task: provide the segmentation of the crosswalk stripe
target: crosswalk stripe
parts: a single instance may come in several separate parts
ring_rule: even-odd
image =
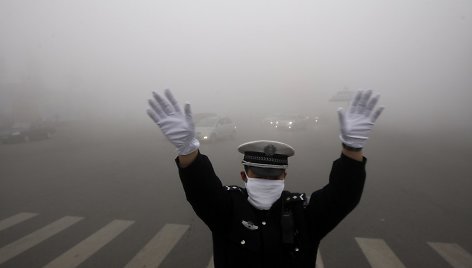
[[[135,222],[134,221],[120,220],[114,220],[49,263],[43,268],[72,268],[78,266],[119,235]],[[178,242],[188,229],[189,225],[171,224],[166,224],[134,257],[124,268],[131,268],[158,267]],[[84,218],[80,217],[66,216],[41,228],[5,246],[0,249],[0,265],[68,228]],[[372,268],[405,268],[405,266],[390,248],[385,241],[381,239],[356,237],[355,239]],[[442,258],[454,268],[472,268],[472,255],[456,243],[427,242]],[[0,221],[0,232],[15,225],[30,219],[38,215],[37,213],[22,212],[4,219]],[[319,249],[317,255],[316,268],[325,268]],[[213,255],[208,262],[207,268],[214,268]]]
[[[104,246],[120,234],[131,225],[135,222],[134,221],[118,220],[114,220],[90,236],[55,259],[43,268],[70,268],[79,266],[80,264]]]
[[[158,267],[167,255],[177,243],[189,227],[188,225],[170,224],[166,224],[143,248],[124,268],[149,267]]]
[[[69,227],[82,219],[81,217],[66,216],[24,237],[1,248],[0,249],[0,264],[5,262],[19,254],[33,247],[56,234]]]
[[[355,239],[366,257],[372,268],[405,268],[404,265],[390,248],[384,240],[380,239],[364,238],[360,238],[356,237]]]
[[[212,256],[207,267],[208,268],[214,268],[214,263],[213,256]]]
[[[33,217],[39,215],[35,213],[31,213],[23,212],[25,213],[20,213],[5,219],[0,221],[0,231],[1,231],[17,224],[27,220]]]
[[[427,242],[439,255],[441,255],[453,268],[472,268],[472,255],[465,250],[457,244],[453,243]]]
[[[324,264],[319,250],[317,252],[317,257],[316,261],[315,268],[324,268]]]

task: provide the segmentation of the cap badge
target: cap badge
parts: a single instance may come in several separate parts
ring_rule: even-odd
[[[274,155],[276,151],[276,147],[274,145],[270,144],[264,147],[264,153],[269,156],[270,156]]]

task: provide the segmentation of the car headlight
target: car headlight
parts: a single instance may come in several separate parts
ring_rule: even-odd
[[[290,120],[289,125],[292,125],[294,123],[291,121]]]
[[[208,139],[208,136],[203,136],[203,139],[206,140]]]

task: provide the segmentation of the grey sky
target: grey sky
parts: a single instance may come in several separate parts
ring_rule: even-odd
[[[252,0],[226,1],[207,0],[137,1],[86,0],[82,1],[44,0],[1,0],[0,5],[0,97],[2,106],[14,95],[40,104],[42,110],[58,112],[71,117],[90,117],[145,120],[146,101],[152,90],[172,89],[180,101],[190,100],[195,111],[270,113],[278,110],[311,114],[335,112],[335,105],[326,101],[337,91],[346,89],[371,88],[382,94],[382,103],[388,106],[385,115],[387,122],[421,122],[430,126],[438,120],[470,125],[472,92],[472,2],[452,0],[418,1],[397,0],[325,1]]]

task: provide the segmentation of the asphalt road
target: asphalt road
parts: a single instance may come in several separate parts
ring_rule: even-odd
[[[176,155],[174,149],[150,122],[120,123],[69,123],[59,128],[56,135],[50,140],[0,146],[0,267],[40,267],[50,264],[60,256],[67,262],[74,258],[79,267],[123,267],[139,254],[146,245],[161,230],[177,226],[181,233],[167,239],[169,246],[160,263],[160,267],[207,267],[212,255],[210,233],[186,202],[174,161]],[[369,267],[374,260],[362,248],[371,242],[384,244],[405,267],[453,267],[449,261],[433,249],[430,243],[453,243],[465,251],[465,261],[472,253],[472,180],[470,165],[472,158],[470,138],[454,133],[427,135],[418,131],[402,131],[385,125],[375,129],[365,151],[368,175],[364,194],[358,207],[333,231],[321,242],[320,253],[324,267]],[[242,185],[239,175],[241,156],[235,148],[243,142],[259,139],[273,139],[288,143],[296,149],[296,155],[290,159],[286,189],[296,192],[310,193],[326,184],[332,163],[340,154],[336,122],[324,122],[308,130],[291,132],[262,129],[257,125],[240,125],[236,139],[201,145],[201,152],[209,156],[217,173],[224,184]],[[73,221],[52,235],[45,235],[42,228],[67,216],[63,221]],[[108,226],[102,235],[103,240],[88,238]],[[72,247],[71,256],[63,255]],[[11,222],[25,216],[23,221]],[[389,259],[381,261],[388,266]]]

